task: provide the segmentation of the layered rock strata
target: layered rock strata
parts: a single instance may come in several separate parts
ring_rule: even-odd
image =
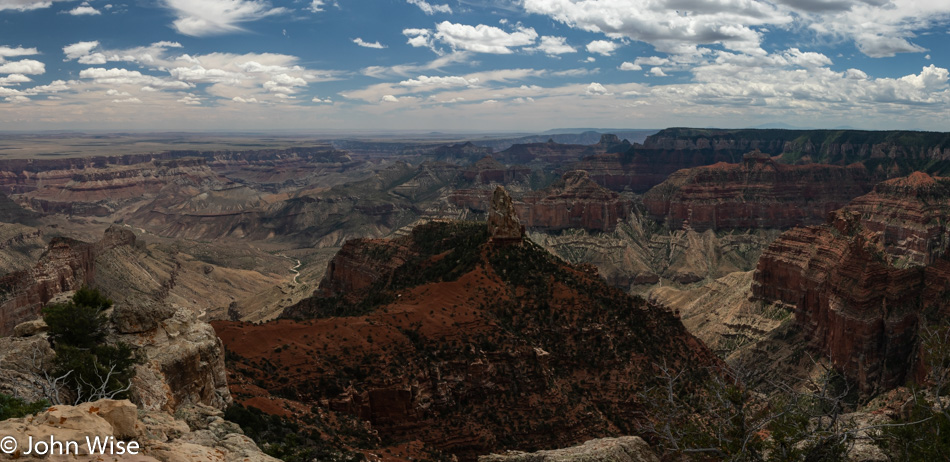
[[[680,170],[644,194],[643,203],[649,215],[675,229],[704,230],[766,228],[784,229],[824,223],[827,214],[845,205],[851,200],[870,191],[873,179],[861,164],[846,167],[813,164],[800,166],[780,164],[761,152],[754,152],[745,155],[741,164],[718,163],[711,166]]]
[[[584,171],[572,171],[563,175],[561,179],[545,189],[520,194],[519,198],[513,200],[514,207],[520,220],[527,228],[540,231],[557,231],[567,229],[580,229],[609,232],[614,230],[619,222],[625,221],[631,214],[633,202],[612,191],[605,189],[590,179],[590,175]],[[481,212],[489,210],[492,196],[489,189],[461,189],[453,192],[449,197],[449,201],[458,206]]]
[[[619,194],[604,188],[592,181],[587,171],[573,171],[565,174],[560,181],[543,190],[526,194],[515,205],[518,215],[528,228],[551,231],[566,229],[584,229],[590,231],[612,231],[618,223],[627,220],[633,206],[632,202],[621,198]]]
[[[946,294],[950,293],[950,263],[947,259],[950,213],[950,180],[916,173],[909,176],[881,183],[871,192],[830,215],[827,225],[793,229],[785,233],[763,253],[755,273],[751,291],[758,300],[784,303],[793,309],[797,321],[807,338],[827,355],[838,368],[858,383],[864,393],[904,384],[915,364],[919,328],[932,322],[947,310]]]

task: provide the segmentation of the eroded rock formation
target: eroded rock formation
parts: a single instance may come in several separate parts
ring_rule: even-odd
[[[950,213],[950,180],[916,173],[906,177],[881,183],[871,192],[830,215],[827,225],[793,229],[785,233],[764,252],[759,262],[751,289],[755,297],[765,301],[786,303],[792,310],[805,335],[849,377],[857,381],[864,392],[893,388],[904,383],[916,362],[916,351],[919,327],[933,322],[946,311],[946,294],[950,293],[950,263],[946,254]]]
[[[618,223],[626,220],[631,212],[633,202],[621,198],[619,194],[604,188],[592,181],[587,171],[573,171],[565,174],[562,179],[546,189],[524,195],[522,199],[514,204],[522,223],[530,228],[550,231],[566,229],[584,229],[590,231],[612,231]]]
[[[488,231],[490,238],[494,241],[520,241],[524,235],[524,229],[519,220],[511,198],[503,187],[499,186],[494,190],[488,215]]]
[[[33,319],[38,316],[43,305],[59,293],[76,289],[93,281],[95,274],[95,258],[96,250],[94,245],[66,238],[55,238],[49,244],[47,250],[32,268],[15,272],[0,278],[0,288],[2,288],[2,302],[0,302],[0,335],[8,335],[17,324]]]
[[[743,162],[736,164],[719,163],[709,166],[680,170],[644,194],[643,203],[649,215],[675,229],[688,228],[700,231],[710,229],[787,228],[824,223],[827,214],[845,205],[852,199],[870,191],[873,179],[861,164],[844,167],[814,164],[806,165],[787,165],[778,163],[766,155],[756,151],[744,156]]]
[[[347,246],[346,256],[329,272],[317,295],[285,311],[283,320],[257,325],[216,320],[213,325],[236,359],[230,366],[232,392],[238,402],[273,403],[261,409],[318,409],[349,414],[368,421],[386,442],[419,441],[472,462],[479,455],[506,449],[534,450],[569,446],[594,438],[635,433],[635,423],[648,417],[635,393],[656,380],[655,366],[663,361],[699,382],[704,374],[715,373],[719,361],[669,313],[607,285],[591,265],[569,266],[526,240],[520,245],[495,245],[485,225],[435,221],[416,228],[406,237],[393,240],[361,240]]]

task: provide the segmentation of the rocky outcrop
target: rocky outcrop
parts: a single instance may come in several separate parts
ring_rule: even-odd
[[[534,452],[535,453],[511,452],[501,455],[496,454],[478,457],[478,462],[659,462],[659,458],[654,454],[648,444],[640,438],[635,436],[597,439],[588,441],[581,445],[569,448]]]
[[[47,249],[47,243],[43,232],[38,228],[15,223],[6,223],[0,222],[0,274],[5,275],[16,271],[25,270],[33,266]]]
[[[562,179],[546,189],[526,194],[514,205],[522,222],[529,228],[550,231],[566,229],[584,229],[590,231],[612,231],[616,226],[618,221],[625,221],[630,214],[633,205],[631,201],[622,199],[619,194],[605,189],[592,181],[587,171],[573,171],[565,174]]]
[[[623,198],[617,193],[607,190],[591,180],[588,173],[583,171],[574,171],[564,174],[562,178],[545,189],[523,193],[513,200],[514,207],[521,222],[527,228],[543,231],[556,231],[566,229],[584,229],[590,231],[612,231],[618,222],[627,219],[633,207],[632,201]],[[477,212],[488,212],[492,197],[492,190],[485,188],[455,190],[449,197],[449,201],[455,205]]]
[[[348,252],[360,271],[328,271],[326,278],[349,277],[352,282],[326,283],[324,287],[353,287],[352,298],[341,300],[335,291],[328,297],[315,296],[299,309],[284,313],[284,319],[258,325],[221,321],[212,323],[235,359],[229,364],[232,392],[238,402],[271,402],[274,409],[326,409],[369,421],[383,440],[399,444],[415,440],[457,456],[462,461],[474,461],[477,456],[508,449],[532,450],[565,447],[595,438],[634,434],[636,423],[651,417],[635,396],[656,382],[655,366],[664,360],[696,383],[717,370],[718,360],[668,312],[608,286],[590,265],[570,266],[525,239],[518,245],[497,245],[483,223],[431,222],[396,240],[361,240]]]
[[[173,412],[185,405],[205,405],[223,409],[232,402],[227,386],[223,346],[210,325],[198,319],[190,310],[151,305],[123,308],[121,304],[105,313],[110,322],[106,342],[111,343],[121,342],[131,346],[140,362],[135,365],[135,376],[132,381],[134,401],[143,409]],[[45,333],[45,323],[39,320],[20,324],[15,329],[16,337],[0,337],[0,377],[5,381],[0,391],[31,399],[50,398],[51,389],[44,371],[49,369],[54,354]],[[152,327],[147,329],[141,323],[145,318]]]
[[[852,199],[870,191],[873,179],[861,164],[844,167],[829,165],[782,165],[761,152],[755,151],[744,156],[742,164],[719,163],[709,166],[680,170],[644,194],[643,203],[649,215],[675,229],[694,229],[700,231],[707,229],[789,228],[824,223],[827,214],[845,205]]]
[[[130,401],[100,400],[73,406],[55,406],[35,415],[0,422],[0,434],[12,436],[17,441],[16,450],[9,452],[5,450],[4,459],[26,460],[78,460],[116,461],[133,460],[145,462],[171,461],[180,462],[219,461],[274,462],[279,461],[263,453],[250,438],[244,435],[238,426],[223,419],[221,411],[203,406],[184,407],[180,415],[186,420],[179,420],[165,413],[139,410]],[[36,451],[28,449],[31,437],[35,441],[57,441],[68,455],[58,456],[36,455]],[[86,439],[103,441],[110,440],[113,444],[106,450],[91,448]],[[119,452],[119,446],[131,452]]]
[[[0,392],[10,396],[16,396],[29,402],[48,398],[47,393],[49,387],[43,372],[52,367],[55,354],[48,340],[45,335],[29,335],[31,336],[0,337]]]
[[[66,238],[54,238],[49,244],[47,250],[32,268],[15,272],[0,278],[0,289],[2,293],[0,304],[0,335],[9,335],[17,324],[37,317],[42,307],[59,293],[74,290],[93,281],[95,274],[95,245]]]
[[[488,231],[490,238],[494,241],[520,241],[524,235],[525,227],[521,225],[511,199],[507,192],[503,187],[499,186],[494,191],[488,215]]]
[[[950,286],[950,262],[946,258],[950,213],[950,180],[918,174],[878,184],[872,193],[856,199],[849,205],[831,215],[827,225],[793,229],[785,233],[764,252],[759,262],[752,287],[753,295],[760,300],[785,303],[794,309],[796,320],[805,335],[849,377],[858,382],[864,392],[893,388],[904,383],[915,362],[918,327],[932,322],[937,314],[946,312],[946,295]]]
[[[559,166],[575,162],[584,157],[600,153],[597,146],[566,144],[556,143],[552,139],[545,143],[538,143],[516,144],[503,151],[494,154],[495,158],[502,163],[524,165],[536,163]]]
[[[227,386],[223,345],[210,325],[197,319],[195,313],[181,308],[165,318],[167,310],[142,307],[136,307],[137,311],[148,311],[156,327],[142,332],[115,335],[115,339],[133,346],[144,360],[143,364],[136,365],[136,373],[133,384],[137,404],[144,409],[174,412],[182,406],[190,404],[201,404],[223,409],[232,402]],[[114,311],[113,320],[120,321]]]
[[[515,183],[526,183],[530,180],[531,172],[531,168],[515,165],[507,167],[490,156],[486,156],[471,164],[463,168],[461,172],[462,179],[473,184],[496,184],[507,185]]]

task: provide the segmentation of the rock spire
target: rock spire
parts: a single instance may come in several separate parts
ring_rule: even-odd
[[[520,241],[524,235],[525,228],[520,222],[516,214],[511,198],[503,186],[498,186],[495,190],[492,196],[488,217],[488,231],[493,241],[502,241],[515,240]]]

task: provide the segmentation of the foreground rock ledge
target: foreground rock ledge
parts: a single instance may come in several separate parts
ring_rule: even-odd
[[[176,414],[182,421],[160,411],[141,411],[128,400],[101,400],[74,406],[54,406],[34,416],[0,421],[0,436],[13,436],[17,441],[18,450],[11,454],[0,454],[0,460],[16,459],[21,461],[46,460],[168,462],[196,462],[200,461],[217,462],[274,462],[279,461],[263,453],[249,437],[245,436],[237,425],[223,419],[221,411],[206,405],[184,405]],[[140,450],[137,455],[87,455],[86,437],[104,439],[111,436],[118,440],[138,443]],[[34,441],[54,439],[59,442],[76,441],[80,454],[47,458],[24,455],[31,436]]]
[[[581,445],[563,449],[538,451],[533,453],[528,453],[513,451],[503,455],[494,454],[477,458],[479,462],[659,462],[659,460],[644,440],[635,436],[624,436],[626,437],[596,439],[588,441]]]

